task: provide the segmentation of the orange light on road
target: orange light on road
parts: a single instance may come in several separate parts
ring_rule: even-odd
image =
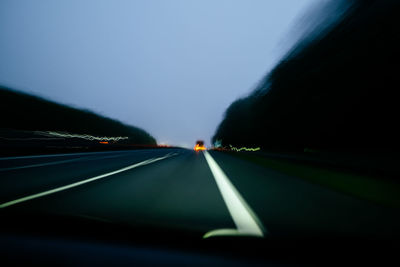
[[[195,151],[202,151],[206,150],[206,147],[205,146],[201,146],[197,144],[196,145],[194,148]]]
[[[109,142],[105,141],[101,141],[98,143],[103,144],[109,144]]]

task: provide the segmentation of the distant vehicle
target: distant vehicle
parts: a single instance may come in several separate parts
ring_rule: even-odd
[[[196,143],[196,144],[194,148],[195,151],[201,151],[206,150],[206,147],[204,145],[204,141],[200,140],[199,139]]]

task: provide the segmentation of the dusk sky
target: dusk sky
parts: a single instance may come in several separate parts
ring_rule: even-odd
[[[234,100],[249,93],[257,83],[278,61],[298,38],[298,25],[304,18],[305,12],[324,0],[203,0],[199,1],[179,0],[84,1],[80,0],[57,1],[53,0],[0,0],[0,84],[47,98],[51,100],[92,111],[144,129],[156,138],[158,142],[191,147],[197,139],[203,139],[208,144],[226,109]]]

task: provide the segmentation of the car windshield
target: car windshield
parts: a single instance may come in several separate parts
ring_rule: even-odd
[[[0,197],[1,243],[7,244],[5,236],[31,234],[52,238],[66,233],[80,237],[92,230],[96,240],[106,235],[118,243],[121,239],[146,243],[184,239],[187,244],[202,244],[208,240],[244,240],[249,251],[254,244],[278,250],[289,243],[299,249],[310,239],[327,244],[332,240],[342,244],[349,240],[377,240],[374,244],[385,244],[400,237],[399,105],[396,94],[399,90],[399,0],[350,1],[346,0],[202,1],[138,1],[52,0],[24,1],[2,0],[0,4]],[[281,240],[303,240],[298,243]]]

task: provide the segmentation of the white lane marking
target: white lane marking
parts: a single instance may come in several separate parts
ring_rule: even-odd
[[[220,232],[224,233],[228,232],[231,233],[235,232],[240,235],[248,235],[262,237],[264,236],[264,232],[267,233],[266,229],[262,226],[261,222],[234,186],[230,181],[223,171],[208,152],[204,150],[204,155],[213,175],[230,214],[237,228],[236,230],[231,229],[227,229],[215,230],[205,234],[204,238],[211,236],[213,232],[217,234]]]
[[[173,156],[169,153],[162,157],[149,159],[129,166],[122,168],[118,170],[107,173],[90,178],[64,186],[31,195],[26,196],[15,200],[10,201],[0,204],[0,208],[4,208],[23,202],[41,197],[52,194],[72,188],[97,180],[116,174],[135,168],[141,166],[150,164],[167,158]]]
[[[53,165],[54,165],[71,162],[77,161],[83,159],[81,158],[76,158],[74,159],[64,160],[60,161],[56,161],[44,163],[28,165],[12,167],[5,168],[1,168],[0,171],[0,172],[3,171],[15,170],[22,169],[38,167]]]
[[[152,150],[140,149],[136,149],[138,150],[124,150],[112,151],[92,152],[69,153],[61,154],[54,154],[40,155],[22,156],[4,157],[0,157],[0,161],[5,160],[12,160],[25,159],[44,158],[56,157],[75,156],[87,155],[106,154],[116,153],[143,152],[148,152]]]
[[[12,167],[4,168],[0,168],[0,172],[3,171],[17,170],[22,169],[39,167],[55,165],[65,163],[73,162],[83,160],[89,161],[90,160],[96,160],[113,158],[125,156],[127,156],[128,155],[123,155],[117,154],[119,155],[115,155],[100,157],[96,156],[88,157],[82,157],[71,159],[58,161],[54,161],[50,162],[42,163],[27,165]]]
[[[22,156],[4,157],[0,157],[0,161],[5,160],[12,160],[27,159],[44,158],[59,157],[74,156],[87,155],[106,154],[118,152],[125,152],[123,151],[108,151],[104,152],[87,152],[75,153],[55,154],[40,155]]]

